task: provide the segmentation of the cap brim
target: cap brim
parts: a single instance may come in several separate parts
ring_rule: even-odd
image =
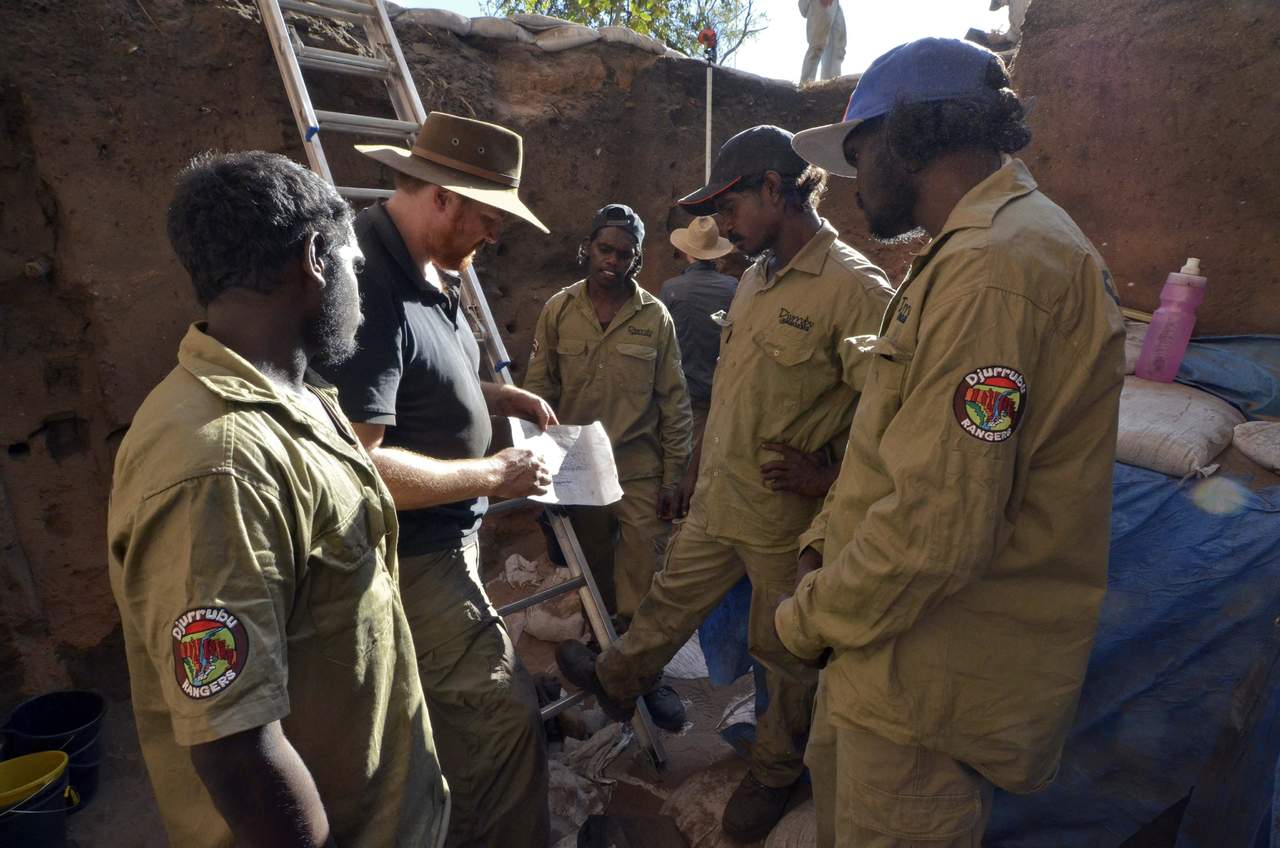
[[[682,228],[672,232],[669,237],[671,244],[686,254],[696,259],[707,260],[717,259],[728,254],[734,249],[732,243],[723,237],[718,237],[715,247],[709,250],[697,248],[687,241],[687,230]]]
[[[415,156],[407,149],[390,145],[354,145],[357,151],[395,170],[450,190],[489,206],[514,215],[531,224],[544,233],[550,233],[548,229],[520,199],[516,188],[503,187],[477,177],[462,173]]]
[[[685,210],[697,216],[714,215],[717,211],[715,199],[729,190],[742,179],[740,175],[726,182],[709,184],[677,200],[677,204]]]
[[[831,124],[804,130],[796,134],[791,141],[794,151],[808,162],[838,176],[851,177],[856,176],[856,168],[848,163],[844,153],[844,142],[850,132],[860,124],[862,120],[854,120],[846,122]]]

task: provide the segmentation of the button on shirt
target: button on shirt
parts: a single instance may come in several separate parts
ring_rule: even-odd
[[[548,300],[538,320],[524,388],[546,399],[556,409],[558,419],[564,424],[587,424],[600,419],[611,440],[620,481],[660,476],[664,485],[674,485],[682,476],[690,454],[691,415],[673,320],[659,300],[638,286],[607,327],[602,329],[584,279],[556,293]]]
[[[708,535],[773,551],[791,550],[822,504],[822,499],[768,489],[761,479],[760,465],[780,457],[760,446],[767,441],[783,442],[807,453],[842,450],[866,372],[866,362],[846,339],[875,331],[893,291],[882,271],[857,251],[838,240],[836,230],[824,221],[820,231],[771,279],[766,276],[768,257],[753,265],[744,274],[721,332],[721,348],[702,447],[700,470],[689,521],[703,525]]]
[[[779,634],[789,650],[803,657],[834,649],[823,677],[829,715],[834,723],[871,732],[900,745],[924,745],[970,765],[1004,790],[1032,791],[1052,780],[1076,706],[1105,589],[1117,415],[1124,363],[1122,319],[1101,257],[1064,211],[1039,192],[1023,163],[1011,160],[963,197],[925,253],[916,258],[876,337],[862,340],[871,369],[839,478],[802,546],[812,545],[824,554],[824,567],[806,577],[775,615]]]
[[[278,721],[314,779],[338,845],[438,845],[448,806],[407,623],[398,594],[395,505],[342,416],[332,389],[312,388],[332,420],[319,421],[305,405],[196,326],[189,330],[179,349],[179,365],[151,392],[136,415],[117,455],[108,517],[109,573],[121,618],[139,740],[172,845],[231,846],[232,836],[191,763],[189,747]]]
[[[317,369],[338,388],[342,408],[352,421],[387,425],[382,444],[445,460],[480,458],[488,451],[492,436],[491,421],[479,378],[479,347],[464,315],[459,313],[457,290],[441,291],[426,281],[382,203],[360,212],[354,228],[366,262],[358,278],[364,319],[357,336],[358,352],[339,366],[322,366]],[[458,546],[476,531],[488,501],[481,498],[399,513],[401,529],[400,555],[412,556]]]
[[[667,308],[675,324],[682,364],[691,401],[705,405],[710,401],[712,380],[719,352],[720,328],[711,317],[714,313],[728,311],[737,288],[737,279],[716,271],[714,261],[697,261],[687,266],[680,275],[664,282],[659,297]]]

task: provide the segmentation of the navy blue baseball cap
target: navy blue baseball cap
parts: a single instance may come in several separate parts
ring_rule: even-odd
[[[597,211],[593,219],[591,238],[593,239],[600,230],[606,227],[616,227],[622,229],[632,236],[637,245],[642,245],[645,234],[645,228],[643,222],[636,212],[628,206],[623,204],[609,204]]]
[[[969,41],[945,38],[923,38],[894,48],[877,58],[861,76],[840,122],[801,131],[793,139],[794,150],[807,161],[837,175],[854,177],[856,170],[844,157],[843,143],[849,133],[862,122],[885,115],[898,106],[937,101],[964,99],[995,99],[998,93],[986,83],[987,68],[996,53]]]
[[[692,215],[701,216],[714,215],[716,211],[716,199],[731,190],[743,180],[772,171],[789,176],[799,176],[808,166],[793,147],[793,134],[785,129],[771,125],[759,125],[737,133],[722,145],[712,165],[710,180],[702,187],[677,200],[677,204]]]

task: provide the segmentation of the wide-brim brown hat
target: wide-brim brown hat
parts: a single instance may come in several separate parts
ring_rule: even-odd
[[[357,151],[397,171],[452,191],[525,220],[545,233],[550,231],[523,202],[518,195],[523,163],[522,136],[495,124],[439,112],[431,112],[422,126],[411,150],[392,145],[354,145]]]
[[[678,228],[670,234],[670,241],[677,249],[694,258],[704,260],[716,259],[726,255],[733,250],[733,245],[720,235],[716,221],[710,215],[694,218],[688,228]]]

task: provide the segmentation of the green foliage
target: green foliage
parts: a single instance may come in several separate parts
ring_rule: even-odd
[[[487,14],[500,16],[523,13],[543,14],[594,27],[607,26],[623,26],[652,37],[690,56],[702,57],[703,51],[697,40],[699,32],[708,25],[716,30],[719,37],[718,61],[723,61],[735,52],[748,37],[762,31],[768,23],[766,15],[756,7],[757,0],[485,0]]]

